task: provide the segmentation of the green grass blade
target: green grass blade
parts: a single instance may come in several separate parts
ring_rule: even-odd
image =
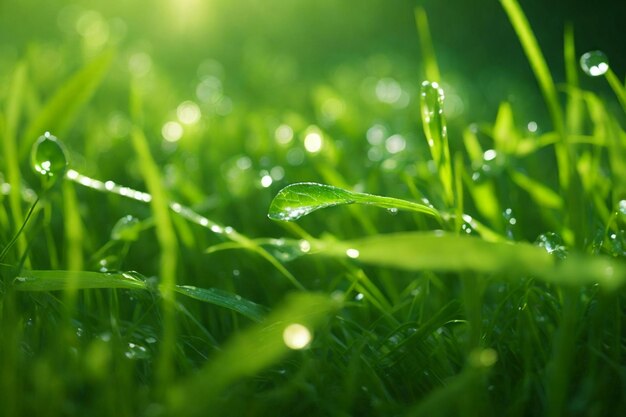
[[[499,107],[493,129],[493,138],[495,143],[496,151],[505,153],[506,154],[513,154],[517,148],[519,139],[515,127],[512,107],[509,102],[502,102]]]
[[[356,203],[376,206],[382,208],[406,210],[430,215],[441,221],[441,216],[437,210],[426,205],[393,198],[353,192],[332,186],[314,183],[296,183],[283,188],[272,201],[269,210],[268,217],[274,220],[287,221],[294,221],[317,210],[329,207]]]
[[[109,50],[99,55],[80,70],[55,92],[27,127],[21,141],[20,155],[22,159],[29,151],[31,145],[35,139],[46,131],[53,132],[62,138],[80,110],[90,99],[104,78],[113,60],[114,52]]]
[[[233,383],[243,378],[252,376],[281,359],[291,351],[284,341],[286,328],[292,324],[300,324],[312,332],[339,307],[338,302],[324,295],[313,293],[297,293],[291,295],[282,306],[275,309],[264,321],[236,335],[224,346],[223,350],[214,357],[195,375],[171,390],[168,399],[170,415],[187,416],[203,415],[213,411],[221,392]],[[188,401],[191,397],[195,401]]]
[[[362,239],[334,244],[330,249],[338,255],[353,254],[361,262],[410,270],[432,270],[458,272],[470,270],[478,272],[504,272],[509,268],[521,273],[547,268],[551,268],[554,264],[552,257],[541,248],[527,244],[516,244],[489,242],[479,238],[460,236],[445,233],[406,232],[373,236]]]
[[[85,233],[81,217],[75,190],[74,185],[70,182],[63,182],[63,194],[65,223],[66,245],[66,264],[68,269],[73,270],[83,270],[83,252],[82,247],[84,240]]]
[[[500,0],[503,7],[509,18],[522,46],[533,71],[538,82],[546,103],[555,129],[560,136],[563,142],[565,139],[565,129],[562,112],[559,102],[555,85],[551,73],[539,46],[536,38],[524,13],[516,0]],[[567,190],[569,188],[571,163],[567,149],[560,143],[556,143],[556,149],[560,183],[563,188]]]
[[[420,43],[426,76],[429,81],[440,82],[440,74],[429,29],[429,25],[426,12],[422,7],[417,7],[415,10],[415,17]]]
[[[241,296],[217,289],[213,288],[200,288],[193,286],[181,285],[177,285],[175,291],[188,297],[201,301],[230,309],[243,315],[257,322],[261,322],[266,313],[266,309],[258,304],[243,298]]]
[[[564,131],[561,110],[558,100],[556,88],[550,71],[533,32],[527,19],[519,4],[516,0],[499,0],[508,16],[522,46],[540,87],[557,131],[561,133]]]
[[[525,243],[491,242],[468,236],[457,236],[445,233],[406,232],[374,236],[357,240],[341,242],[316,242],[312,245],[327,255],[357,259],[363,263],[414,271],[430,270],[448,272],[459,272],[470,271],[497,274],[503,277],[533,276],[551,283],[576,286],[598,283],[610,292],[626,283],[626,265],[608,258],[571,255],[565,260],[557,264],[553,256],[540,247]]]
[[[564,52],[566,79],[569,89],[575,90],[579,89],[578,70],[579,70],[575,47],[574,30],[572,25],[568,24],[565,28],[564,37]],[[566,121],[568,130],[568,134],[577,134],[581,132],[581,123],[583,122],[582,101],[580,95],[573,93],[568,95],[566,111]]]
[[[128,273],[106,273],[83,271],[49,270],[22,270],[14,280],[14,289],[21,291],[58,291],[70,289],[117,288],[128,289],[147,289],[147,284],[141,280]]]
[[[22,203],[21,188],[22,188],[16,139],[17,133],[17,128],[19,124],[26,79],[26,65],[23,63],[19,63],[14,72],[9,93],[6,112],[6,118],[2,140],[2,147],[5,164],[4,169],[6,173],[7,181],[11,186],[9,194],[9,205],[15,232],[20,228],[24,221]],[[24,236],[20,235],[17,241],[18,253],[23,254],[27,246],[26,240]],[[27,257],[26,266],[29,266],[29,261]]]
[[[297,289],[305,289],[292,274],[277,260],[263,248],[257,245],[253,240],[242,234],[236,231],[231,226],[224,226],[206,217],[199,214],[175,201],[169,201],[169,208],[177,215],[187,220],[208,230],[212,233],[233,241],[233,245],[253,251],[263,258],[273,266],[291,282]],[[117,184],[112,181],[108,181],[104,182],[84,175],[74,170],[70,169],[67,173],[65,178],[69,180],[98,191],[102,192],[111,193],[145,203],[151,203],[154,197],[150,194]]]
[[[408,417],[459,415],[459,410],[464,409],[466,397],[472,389],[483,384],[484,378],[489,368],[482,369],[480,368],[472,367],[464,370],[459,374],[450,379],[445,385],[433,391],[405,414]],[[475,414],[475,409],[467,415]],[[476,413],[477,416],[483,413]]]
[[[437,82],[424,81],[421,86],[420,102],[421,116],[424,131],[431,153],[433,159],[437,167],[438,174],[443,188],[443,196],[446,203],[450,208],[454,205],[453,179],[452,169],[452,165],[448,143],[447,126],[443,110],[444,100],[444,92],[439,86]]]
[[[607,81],[614,92],[624,112],[626,113],[626,86],[622,85],[620,81],[614,72],[609,68],[605,75]]]
[[[148,142],[140,126],[142,115],[141,98],[137,89],[133,88],[131,92],[131,111],[135,124],[131,133],[132,143],[138,159],[139,168],[146,183],[147,189],[152,197],[150,203],[154,218],[157,238],[161,250],[159,272],[160,270],[160,279],[159,290],[164,300],[163,341],[161,348],[158,372],[160,382],[165,387],[171,376],[171,359],[175,346],[175,327],[173,306],[175,305],[175,292],[178,255],[178,243],[169,210],[170,203],[163,186],[158,167],[151,154]]]
[[[512,179],[518,186],[524,190],[540,205],[548,208],[559,209],[563,207],[563,200],[557,193],[541,183],[530,178],[522,173],[515,171],[511,171],[510,174]]]

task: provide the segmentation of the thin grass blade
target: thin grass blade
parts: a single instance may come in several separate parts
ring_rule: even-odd
[[[50,131],[62,137],[83,106],[88,102],[102,82],[113,60],[115,53],[111,50],[107,50],[92,60],[57,90],[27,127],[21,141],[21,147],[18,152],[22,158],[27,154],[34,139],[35,139],[46,131]]]
[[[227,308],[243,315],[259,323],[266,314],[266,309],[260,305],[243,298],[239,295],[213,288],[199,288],[194,286],[182,285],[177,285],[175,291],[181,294],[194,299],[219,306]]]
[[[626,283],[626,264],[605,257],[591,257],[573,254],[558,264],[554,257],[541,247],[525,243],[499,242],[491,242],[471,236],[458,236],[441,232],[407,232],[375,236],[351,241],[326,243],[326,248],[320,252],[333,256],[352,258],[368,264],[414,271],[432,270],[446,272],[461,272],[470,271],[494,274],[502,278],[529,276],[560,285],[579,286],[598,283],[608,291],[614,290]]]
[[[170,391],[168,399],[170,415],[197,416],[214,412],[215,401],[228,386],[240,379],[254,375],[284,357],[290,350],[285,341],[288,336],[286,329],[293,324],[299,324],[312,332],[339,307],[339,303],[325,295],[313,293],[296,293],[287,298],[284,304],[273,311],[264,321],[234,336],[219,353],[196,374]],[[194,402],[188,399],[194,397]]]
[[[145,281],[141,280],[129,273],[122,272],[118,273],[105,273],[85,271],[45,270],[22,270],[13,281],[15,290],[24,291],[58,291],[70,289],[120,288],[127,289],[147,289],[147,285]]]

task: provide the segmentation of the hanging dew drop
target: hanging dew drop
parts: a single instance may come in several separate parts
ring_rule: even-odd
[[[61,142],[54,136],[47,132],[39,137],[33,146],[31,153],[31,162],[33,169],[43,177],[44,188],[49,188],[55,182],[58,177],[62,177],[65,173],[68,166],[68,162],[64,148]]]
[[[601,51],[588,51],[580,57],[580,64],[583,71],[588,75],[594,77],[600,76],[604,74],[609,70],[609,66],[608,57]]]

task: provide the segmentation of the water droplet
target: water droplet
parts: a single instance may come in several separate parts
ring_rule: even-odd
[[[485,151],[483,155],[483,159],[486,161],[490,161],[494,160],[497,156],[497,152],[493,149],[489,149]]]
[[[623,229],[615,233],[611,233],[608,238],[607,247],[608,245],[609,254],[616,257],[622,257],[626,256],[626,233]]]
[[[132,342],[128,344],[128,348],[125,353],[125,356],[129,359],[136,360],[149,359],[150,355],[149,351],[143,346]]]
[[[513,238],[514,236],[514,232],[513,234],[515,227],[513,227],[517,224],[517,220],[514,216],[513,211],[511,208],[506,208],[503,213],[503,219],[504,217],[506,223],[505,224],[506,233],[509,238]]]
[[[47,132],[39,137],[32,147],[31,156],[31,164],[35,171],[43,176],[44,187],[49,188],[58,177],[62,177],[65,173],[68,166],[68,162],[64,148],[61,142],[54,136]]]
[[[493,159],[484,159],[480,165],[476,168],[472,174],[472,178],[473,182],[478,183],[483,183],[497,176],[500,172],[501,166],[497,164],[495,156],[494,155]],[[487,157],[491,157],[491,155],[486,155]],[[484,153],[487,154],[488,151]]]
[[[311,246],[309,242],[306,240],[301,240],[299,244],[299,247],[302,252],[307,253],[311,250]]]
[[[360,256],[360,252],[356,249],[352,248],[350,248],[346,250],[346,255],[350,258],[355,259],[359,257]]]
[[[564,245],[563,240],[560,236],[552,232],[548,232],[543,234],[539,235],[535,243],[540,247],[543,247],[549,253],[555,256],[560,259],[565,259],[567,256],[567,249]]]
[[[600,76],[606,73],[609,68],[608,57],[601,51],[595,50],[597,51],[590,51],[583,54],[580,59],[580,64],[583,71],[588,75],[594,77]]]
[[[211,231],[217,234],[221,234],[225,231],[224,230],[221,226],[213,224],[210,228]]]
[[[445,140],[446,132],[446,125],[443,113],[444,95],[443,91],[436,82],[424,81],[421,86],[421,104],[422,120],[428,144],[431,149],[431,153],[437,165],[443,156],[442,142]]]
[[[463,222],[461,226],[461,231],[469,235],[476,234],[477,234],[475,231],[476,227],[476,223],[472,217],[466,214],[465,214],[461,217],[463,218]]]
[[[620,200],[618,204],[618,212],[621,213],[622,216],[626,216],[626,200]]]
[[[356,301],[360,301],[364,299],[364,294],[362,293],[357,293],[354,298]]]
[[[141,224],[138,218],[131,215],[126,215],[118,220],[114,226],[111,232],[111,240],[125,241],[129,242],[136,241],[141,230]]]
[[[285,207],[281,212],[276,214],[273,218],[284,221],[293,221],[298,219],[310,213],[315,210],[308,208],[304,208],[300,207],[296,208]]]

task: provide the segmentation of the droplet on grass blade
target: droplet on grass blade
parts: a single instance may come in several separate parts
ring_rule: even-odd
[[[64,175],[68,167],[68,160],[62,143],[54,136],[50,132],[46,132],[37,139],[32,148],[31,153],[31,164],[33,168],[38,174],[42,175],[44,187],[48,188],[53,185],[57,178]]]
[[[445,198],[448,204],[452,205],[454,201],[453,182],[452,168],[447,133],[447,125],[443,110],[444,102],[444,92],[437,82],[424,81],[421,85],[420,101],[421,115],[425,136],[443,188]]]
[[[590,51],[583,54],[580,59],[580,65],[583,71],[588,75],[594,77],[600,76],[604,74],[608,71],[609,67],[608,57],[601,51],[598,50],[594,51]]]
[[[131,215],[126,215],[118,220],[114,226],[111,232],[111,240],[119,240],[131,242],[137,240],[139,233],[141,230],[141,225],[139,219]]]
[[[557,234],[552,232],[547,232],[547,233],[539,235],[536,241],[537,246],[545,248],[546,251],[560,259],[565,259],[567,256],[567,249],[564,245],[563,239]]]
[[[441,158],[441,148],[442,136],[445,135],[445,121],[443,118],[443,114],[444,92],[436,82],[424,81],[421,86],[421,105],[422,119],[427,140],[434,158],[437,163]]]

